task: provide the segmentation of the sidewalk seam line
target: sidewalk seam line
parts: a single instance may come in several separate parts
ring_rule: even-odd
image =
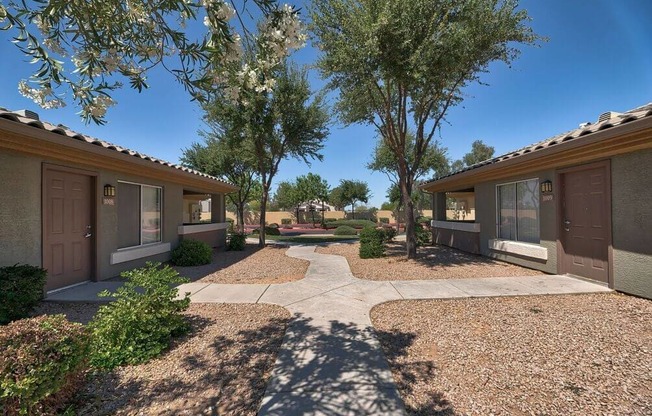
[[[402,300],[406,300],[405,299],[401,292],[394,286],[394,282],[390,281],[389,282],[390,284],[394,290],[398,293]]]
[[[268,284],[267,286],[257,299],[255,303],[259,303],[259,302],[263,295],[264,295],[271,285],[272,284]]]
[[[290,306],[316,297],[339,289],[350,285],[354,283],[355,282],[351,283],[348,283],[326,291],[322,292],[319,293],[309,297],[295,301],[284,306]]]

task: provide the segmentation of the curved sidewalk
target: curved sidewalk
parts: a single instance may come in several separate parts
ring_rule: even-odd
[[[405,411],[386,359],[374,334],[369,315],[370,310],[374,305],[392,300],[407,299],[434,299],[609,292],[607,287],[566,276],[550,275],[518,277],[437,280],[427,281],[371,281],[354,278],[345,257],[315,253],[315,246],[290,246],[286,255],[311,261],[304,279],[289,283],[265,285],[251,284],[216,284],[195,282],[179,286],[179,294],[189,293],[193,303],[271,303],[285,307],[293,314],[282,344],[258,415],[404,415]],[[49,295],[47,300],[94,301],[93,287],[104,288],[107,283],[93,283]]]

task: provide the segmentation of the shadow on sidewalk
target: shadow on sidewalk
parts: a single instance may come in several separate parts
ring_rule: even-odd
[[[402,414],[404,404],[396,389],[394,379],[405,380],[398,388],[402,396],[411,394],[409,380],[437,377],[437,370],[433,362],[419,362],[408,365],[392,366],[395,373],[393,378],[383,353],[384,349],[391,364],[400,356],[405,355],[415,339],[415,334],[397,331],[391,333],[375,331],[368,326],[332,321],[322,324],[315,323],[312,319],[295,315],[285,335],[284,348],[279,354],[260,410],[259,415],[304,415],[309,414],[332,415],[352,414],[359,415],[385,415]],[[406,409],[410,414],[455,415],[452,405],[440,394],[436,394],[423,407]],[[385,344],[391,344],[393,348],[385,348]],[[381,350],[378,339],[383,346]]]

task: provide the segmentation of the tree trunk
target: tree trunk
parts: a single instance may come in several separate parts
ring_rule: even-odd
[[[269,189],[269,185],[265,183],[263,185],[263,191],[261,199],[260,215],[259,232],[259,242],[258,246],[261,248],[265,248],[265,241],[266,207],[268,199]]]
[[[415,227],[414,204],[411,197],[411,184],[408,178],[400,177],[399,182],[405,217],[406,246],[408,259],[412,259],[416,258],[417,250],[417,246],[415,232]]]
[[[240,233],[244,233],[244,207],[245,203],[239,203],[237,207],[238,211],[237,216],[238,214],[238,229]]]
[[[352,212],[351,210],[352,215],[352,219],[355,219],[355,203],[352,203]]]

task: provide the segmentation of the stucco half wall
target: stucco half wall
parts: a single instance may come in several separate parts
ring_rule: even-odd
[[[652,150],[647,150],[614,157],[611,162],[612,176],[613,276],[614,288],[620,291],[652,299],[652,180],[649,175],[652,164]]]

